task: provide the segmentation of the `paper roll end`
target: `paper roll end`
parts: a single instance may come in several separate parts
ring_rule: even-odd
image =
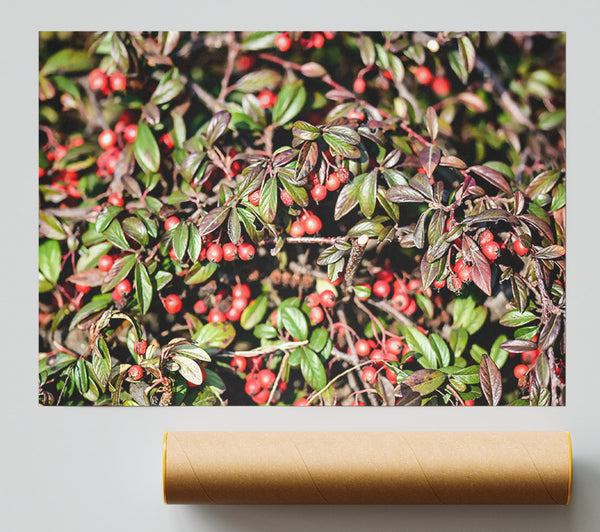
[[[572,479],[573,470],[572,449],[572,443],[571,439],[570,432],[566,431],[568,443],[569,453],[569,469],[568,492],[566,505],[569,505],[571,501]]]
[[[167,436],[169,432],[165,431],[163,437],[162,465],[162,470],[163,492],[163,501],[165,505],[167,505],[166,482],[166,464],[167,442]]]

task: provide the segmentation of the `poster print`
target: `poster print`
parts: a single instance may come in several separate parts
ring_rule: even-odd
[[[564,405],[565,399],[565,37],[564,33],[406,32],[41,32],[39,36],[39,402],[48,405],[448,405]]]

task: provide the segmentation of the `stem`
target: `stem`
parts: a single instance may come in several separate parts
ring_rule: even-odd
[[[551,395],[551,406],[558,406],[557,388],[558,384],[558,379],[555,372],[555,359],[553,347],[549,347],[547,351],[548,358],[548,362],[550,367],[550,373]]]
[[[221,90],[217,100],[223,102],[228,92],[229,81],[233,70],[234,63],[238,53],[238,47],[235,41],[235,32],[228,32],[227,37],[228,50],[227,61],[225,72],[221,82]]]
[[[372,299],[368,299],[367,303],[389,314],[397,320],[404,324],[409,326],[416,327],[416,323],[414,322],[404,314],[398,311],[388,302],[384,300],[380,301],[376,301]]]
[[[361,235],[359,238],[353,241],[344,278],[344,289],[347,293],[350,288],[357,270],[364,255],[369,239],[368,235]]]
[[[226,109],[225,105],[217,100],[213,96],[203,89],[196,83],[192,81],[185,75],[181,74],[180,78],[195,94],[198,98],[208,109],[214,113],[221,111]]]
[[[354,367],[352,367],[347,370],[339,374],[335,378],[328,382],[326,386],[321,390],[313,395],[308,399],[309,405],[315,399],[321,395],[335,382],[356,369],[358,369]],[[358,364],[359,367],[371,364],[371,360]],[[378,406],[377,402],[374,406]]]
[[[274,394],[277,388],[286,363],[289,357],[289,352],[286,352],[282,361],[277,375],[272,387],[268,400],[266,404],[270,405],[273,399]]]

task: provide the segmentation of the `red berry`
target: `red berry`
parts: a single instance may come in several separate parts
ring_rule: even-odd
[[[59,161],[65,156],[68,150],[66,146],[60,145],[55,148],[54,153],[54,160],[58,162]]]
[[[408,308],[410,306],[411,300],[410,296],[405,292],[398,292],[393,295],[392,299],[392,303],[395,308],[401,312],[405,312]]]
[[[224,254],[223,249],[220,245],[215,243],[210,245],[207,250],[206,257],[210,262],[214,262],[216,263],[220,262],[223,258]]]
[[[465,406],[473,406],[475,405],[475,401],[473,400],[465,400],[464,402]]]
[[[175,314],[179,312],[182,308],[182,300],[178,295],[174,294],[170,294],[165,298],[164,302],[164,306],[167,312],[171,314]]]
[[[203,300],[199,300],[194,304],[193,309],[197,314],[203,314],[207,312],[208,311],[208,307],[205,301]]]
[[[241,313],[248,305],[248,300],[245,298],[234,298],[231,304],[231,308],[235,309]]]
[[[315,307],[310,310],[309,314],[309,318],[312,324],[315,325],[322,322],[324,318],[324,311],[320,308],[322,307]]]
[[[110,86],[113,91],[124,91],[126,87],[127,81],[126,83],[126,78],[122,73],[118,72],[114,72],[114,73],[110,75],[109,80]]]
[[[376,349],[371,352],[369,358],[374,364],[378,365],[382,365],[386,358],[383,351],[380,349]]]
[[[281,52],[285,52],[289,50],[291,46],[292,42],[290,38],[287,33],[280,33],[275,37],[274,44]]]
[[[130,124],[125,127],[123,131],[123,136],[127,143],[134,143],[137,137],[137,132],[138,126],[134,124]]]
[[[346,115],[348,119],[354,119],[360,121],[364,120],[365,116],[363,112],[357,109],[354,108],[349,111]]]
[[[328,191],[333,191],[337,190],[340,186],[341,183],[337,173],[333,172],[334,173],[330,174],[326,180],[325,185]]]
[[[305,302],[309,308],[313,308],[317,307],[320,303],[320,299],[318,294],[313,292],[313,293],[308,294],[305,299]]]
[[[305,398],[301,397],[302,398],[298,398],[293,404],[293,406],[310,406],[310,402]]]
[[[311,193],[312,198],[316,201],[321,201],[325,199],[327,195],[327,190],[329,189],[325,186],[320,184],[317,184],[312,188]]]
[[[138,365],[134,365],[129,368],[128,373],[128,378],[133,381],[138,381],[143,377],[144,371],[142,367]]]
[[[403,312],[408,315],[412,315],[417,309],[417,305],[416,300],[412,299],[409,304],[407,309]]]
[[[367,340],[363,339],[361,339],[356,342],[355,347],[356,352],[359,357],[363,357],[368,355],[371,351],[371,348]]]
[[[147,349],[147,342],[144,340],[142,340],[138,342],[134,342],[134,352],[139,355],[143,355],[146,353]]]
[[[122,300],[123,298],[118,292],[115,287],[111,294],[112,299],[116,302],[118,302]]]
[[[257,379],[262,388],[267,389],[271,388],[276,378],[275,374],[271,370],[267,369],[263,369],[257,373]]]
[[[165,133],[159,138],[159,142],[164,145],[167,149],[171,149],[174,147],[174,143],[173,139],[169,133]]]
[[[356,78],[353,85],[353,88],[356,93],[360,94],[364,93],[364,92],[366,88],[366,84],[363,78]]]
[[[433,284],[434,287],[440,289],[444,287],[446,283],[446,280],[444,279],[440,281],[434,281]]]
[[[340,168],[337,170],[337,174],[340,181],[343,184],[347,183],[350,177],[350,173],[348,169],[344,168]]]
[[[485,230],[480,234],[479,238],[479,242],[480,246],[494,240],[494,235],[491,231],[487,230]]]
[[[176,216],[172,216],[168,218],[167,218],[164,223],[164,227],[165,231],[168,231],[179,225],[180,221],[178,217]]]
[[[525,247],[525,245],[520,241],[522,240],[519,239],[515,240],[514,245],[513,245],[515,253],[520,256],[526,255],[529,252],[530,248]]]
[[[378,297],[383,299],[388,297],[390,293],[391,289],[389,283],[382,280],[377,280],[373,285],[372,292]]]
[[[229,308],[225,314],[226,319],[231,322],[235,322],[240,320],[242,312],[232,306],[232,307]]]
[[[98,141],[99,145],[105,150],[113,147],[116,143],[117,138],[115,132],[110,129],[106,129],[99,134]]]
[[[247,361],[245,357],[237,356],[236,356],[232,358],[230,365],[232,370],[237,373],[242,372],[244,372],[247,366]]]
[[[208,322],[222,322],[226,321],[226,316],[223,312],[216,308],[214,308],[209,311],[208,316],[207,318]]]
[[[255,190],[257,191],[252,192],[248,197],[249,202],[254,206],[258,206],[260,201],[260,190]]]
[[[131,293],[131,283],[126,279],[118,283],[115,288],[116,293],[122,298],[125,297]]]
[[[385,343],[385,351],[390,355],[400,355],[402,351],[402,341],[397,338],[388,338]]]
[[[324,31],[323,33],[324,37],[328,40],[331,40],[335,38],[335,32],[328,31]]]
[[[111,205],[118,206],[122,206],[124,205],[124,201],[121,195],[117,193],[113,193],[108,196],[108,201]]]
[[[500,253],[500,247],[498,243],[494,241],[490,241],[483,245],[481,249],[483,253],[490,262],[494,262],[498,257]]]
[[[272,92],[268,90],[262,90],[257,96],[259,103],[263,109],[270,108],[274,106],[277,100],[277,96]]]
[[[222,248],[223,257],[225,261],[232,261],[236,259],[238,255],[238,249],[236,245],[230,242],[223,245]]]
[[[249,299],[251,295],[250,287],[246,284],[238,284],[233,287],[232,291],[232,295],[234,299],[239,298]]]
[[[460,290],[462,287],[463,281],[457,276],[452,276],[452,285],[455,290]]]
[[[305,232],[305,228],[304,224],[300,221],[296,221],[291,224],[290,229],[290,236],[297,238],[304,236]]]
[[[108,272],[112,267],[114,263],[114,258],[110,255],[102,255],[98,260],[98,267],[101,271]]]
[[[238,248],[238,254],[240,259],[244,261],[248,261],[253,259],[255,255],[255,250],[254,246],[248,243],[241,243]]]
[[[76,289],[79,293],[84,294],[90,291],[91,287],[89,286],[87,286],[76,283],[75,286]]]
[[[393,273],[389,270],[380,270],[382,271],[378,272],[376,276],[377,280],[382,281],[389,283],[393,281],[394,277]]]
[[[524,364],[520,364],[516,366],[515,367],[513,371],[515,378],[519,379],[522,376],[528,372],[529,370],[528,366]]]
[[[106,75],[102,70],[98,69],[93,69],[88,76],[88,79],[90,87],[93,91],[105,91],[108,87],[108,79]]]
[[[257,379],[253,377],[248,376],[246,380],[245,388],[245,392],[249,395],[252,396],[256,394],[261,391],[261,387]]]
[[[169,252],[169,256],[172,260],[177,261],[179,261],[179,259],[178,259],[174,248],[170,248],[172,249]]]
[[[432,82],[433,77],[432,73],[426,66],[420,66],[415,69],[414,75],[417,82],[423,85],[427,85]]]
[[[531,365],[535,364],[540,353],[540,349],[533,349],[535,350],[526,351],[522,353],[521,354],[522,361],[526,364]]]
[[[325,308],[329,308],[334,306],[336,301],[336,297],[333,291],[329,290],[323,290],[325,291],[321,292],[319,296],[321,305]]]
[[[280,195],[281,200],[283,204],[287,206],[291,206],[294,202],[294,201],[290,194],[284,189],[282,189]]]
[[[322,223],[320,218],[315,215],[311,215],[306,219],[304,223],[305,227],[305,230],[308,235],[312,235],[319,232],[322,228]]]
[[[364,382],[367,383],[371,384],[375,382],[377,378],[377,369],[371,366],[367,366],[362,370],[361,377]]]
[[[445,77],[435,77],[432,82],[431,88],[435,94],[442,97],[446,96],[450,93],[451,89],[451,85],[449,80]]]

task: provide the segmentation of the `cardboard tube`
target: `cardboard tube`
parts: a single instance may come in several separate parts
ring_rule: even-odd
[[[172,504],[568,504],[570,499],[572,468],[570,437],[567,432],[167,432],[164,438],[163,463],[163,482],[165,503]]]

